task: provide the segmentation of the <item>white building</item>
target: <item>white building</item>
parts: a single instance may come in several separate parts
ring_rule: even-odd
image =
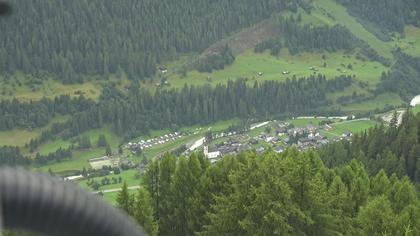
[[[221,152],[219,151],[209,152],[208,150],[208,146],[206,146],[208,145],[204,146],[204,153],[205,155],[210,161],[212,163],[216,162],[221,155]]]

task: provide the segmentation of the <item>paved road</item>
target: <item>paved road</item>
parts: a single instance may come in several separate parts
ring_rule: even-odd
[[[99,191],[95,191],[94,193],[96,194],[100,192],[105,193],[109,193],[121,191],[121,188],[116,188],[114,189],[110,189]],[[134,186],[131,186],[127,188],[130,190],[135,190],[140,188],[140,186],[138,185]]]

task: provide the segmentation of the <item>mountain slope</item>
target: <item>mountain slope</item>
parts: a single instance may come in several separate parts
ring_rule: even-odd
[[[40,0],[30,1],[18,0],[14,2],[15,13],[11,17],[0,20],[0,72],[14,73],[17,69],[27,73],[44,71],[59,75],[58,79],[66,83],[82,82],[85,75],[98,75],[107,76],[122,70],[126,72],[130,78],[142,79],[155,73],[155,63],[178,52],[198,51],[204,49],[216,41],[225,37],[230,33],[269,17],[271,13],[286,9],[288,5],[288,0],[279,0],[275,1],[265,0],[260,1],[242,0],[227,1],[223,0],[210,1],[204,0],[159,1],[147,0],[101,1],[97,0],[87,1],[78,0],[74,1],[46,1]]]

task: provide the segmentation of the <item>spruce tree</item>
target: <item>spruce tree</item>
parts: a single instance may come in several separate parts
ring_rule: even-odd
[[[145,231],[151,236],[156,236],[158,232],[158,225],[154,218],[154,211],[152,207],[151,200],[150,196],[146,189],[142,188],[140,188],[137,192],[136,197],[135,195],[134,210],[133,215],[138,224],[142,226]]]
[[[126,182],[124,180],[121,191],[118,193],[116,201],[117,205],[117,209],[118,208],[126,212],[127,214],[132,215],[133,205],[133,200],[128,191],[128,187]]]

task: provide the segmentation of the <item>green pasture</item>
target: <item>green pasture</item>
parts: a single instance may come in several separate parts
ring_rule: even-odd
[[[381,73],[388,70],[381,63],[366,60],[364,61],[357,59],[355,55],[342,52],[330,53],[317,52],[311,53],[303,53],[296,55],[291,55],[287,49],[283,49],[277,57],[270,55],[269,52],[259,53],[254,53],[253,50],[249,50],[237,56],[234,63],[223,70],[214,71],[211,73],[202,73],[195,70],[189,71],[184,79],[174,70],[169,69],[167,77],[171,87],[182,88],[186,83],[190,85],[215,85],[219,83],[225,83],[229,80],[234,80],[240,78],[248,78],[249,82],[270,80],[283,81],[294,76],[298,77],[308,77],[311,75],[323,74],[330,78],[342,75],[354,75],[356,80],[364,81],[373,84],[378,83]],[[145,82],[144,86],[151,89],[155,88],[155,83],[160,81],[160,74],[152,81]],[[346,68],[350,64],[352,65],[352,69]],[[317,71],[310,70],[313,66]],[[291,72],[288,74],[282,74],[286,71]],[[261,72],[261,76],[257,75]]]
[[[376,98],[359,103],[355,103],[344,106],[340,106],[342,110],[348,112],[361,112],[372,111],[376,109],[381,109],[388,105],[398,106],[404,103],[404,102],[400,97],[399,95],[392,93],[387,93],[379,95]]]
[[[21,147],[30,142],[30,140],[38,137],[43,131],[48,129],[49,128],[50,128],[53,123],[58,123],[66,121],[68,118],[68,116],[56,116],[50,121],[49,125],[46,126],[42,128],[32,129],[31,130],[27,129],[16,129],[5,131],[0,131],[0,146],[10,145],[11,146],[19,146]]]
[[[114,178],[118,179],[120,176],[122,179],[122,183],[113,184],[101,186],[98,191],[104,190],[120,188],[121,187],[123,182],[126,182],[128,186],[133,186],[140,185],[141,181],[140,175],[139,174],[139,170],[135,169],[131,169],[131,170],[124,171],[119,174],[116,175],[112,174],[107,176],[92,178],[95,180],[99,182],[100,184],[101,179],[105,178],[106,177],[110,179]],[[77,183],[84,189],[92,190],[87,184],[87,179],[82,180]]]

